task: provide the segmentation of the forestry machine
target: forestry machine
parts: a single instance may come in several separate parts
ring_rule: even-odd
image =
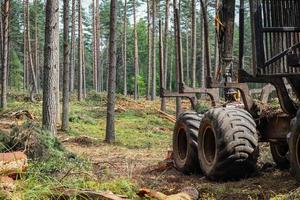
[[[205,176],[212,180],[219,180],[238,179],[248,177],[256,170],[256,165],[259,154],[259,142],[270,142],[271,152],[274,160],[279,169],[290,169],[292,175],[300,182],[300,113],[299,109],[300,87],[300,0],[240,0],[218,0],[216,4],[217,10],[215,19],[216,35],[218,43],[219,63],[213,73],[209,62],[210,52],[209,48],[208,17],[203,0],[201,0],[204,25],[205,47],[205,87],[199,88],[191,88],[183,82],[183,72],[181,52],[179,13],[178,8],[174,8],[174,23],[176,39],[176,67],[178,88],[176,92],[166,91],[164,67],[161,61],[160,69],[161,89],[160,93],[162,98],[177,97],[177,102],[182,98],[188,98],[192,105],[193,110],[195,110],[198,94],[206,94],[210,97],[213,107],[204,113],[199,113],[195,111],[186,111],[178,115],[173,136],[173,151],[176,168],[185,173],[192,173],[200,169]],[[252,98],[249,92],[248,83],[270,83],[276,88],[277,96],[281,107],[279,111],[271,112]],[[244,64],[245,34],[246,17],[246,8],[250,10],[251,36],[252,55],[251,66],[246,68]],[[239,51],[238,62],[234,62],[233,51],[234,25],[238,21],[239,32]],[[218,103],[219,92],[225,94],[225,103]],[[160,54],[162,59],[164,53],[160,47]],[[239,19],[234,15],[239,12]],[[291,88],[292,94],[287,91]]]

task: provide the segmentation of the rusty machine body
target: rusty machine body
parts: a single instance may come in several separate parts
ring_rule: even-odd
[[[218,38],[220,51],[220,64],[213,77],[211,66],[206,61],[206,88],[191,88],[184,84],[180,53],[180,30],[178,8],[174,9],[176,43],[178,92],[167,91],[164,86],[164,69],[161,63],[161,97],[187,97],[195,108],[197,94],[208,94],[212,101],[213,108],[203,114],[192,111],[187,111],[179,115],[175,127],[173,139],[173,147],[176,167],[182,172],[191,173],[200,168],[204,175],[213,180],[242,178],[249,176],[256,169],[256,162],[259,155],[259,142],[269,142],[274,160],[278,167],[282,169],[291,168],[292,175],[300,181],[300,113],[296,116],[299,109],[300,89],[300,0],[253,0],[236,2],[232,0],[218,0],[217,5],[219,9],[220,18]],[[248,83],[270,83],[275,87],[282,111],[271,115],[265,113],[255,102],[249,93]],[[250,6],[252,45],[252,69],[250,73],[244,69],[244,48],[245,4]],[[231,89],[238,90],[241,95],[242,107],[226,103],[221,106],[216,106],[220,89],[226,90]],[[239,57],[237,69],[232,73],[233,53],[233,38],[236,7],[239,6]],[[208,26],[206,9],[203,0],[201,0],[204,23],[204,36],[208,39]],[[208,40],[205,40],[205,58],[209,60]],[[291,87],[293,91],[293,97],[288,92],[287,87]],[[234,72],[237,78],[233,79]]]

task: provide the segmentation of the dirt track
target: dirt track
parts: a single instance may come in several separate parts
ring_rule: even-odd
[[[290,199],[286,196],[293,194],[298,187],[296,181],[290,176],[289,171],[281,171],[276,168],[270,156],[268,144],[261,144],[261,155],[257,173],[250,178],[238,181],[224,182],[213,182],[208,180],[200,174],[192,175],[186,175],[182,174],[173,168],[168,170],[158,171],[152,170],[156,168],[158,162],[162,160],[161,155],[166,155],[167,151],[159,153],[148,150],[129,150],[121,147],[104,145],[89,146],[89,147],[73,143],[65,143],[66,148],[77,154],[87,156],[95,163],[95,172],[101,177],[101,170],[108,167],[110,171],[110,178],[124,177],[131,178],[135,181],[142,187],[151,188],[169,194],[173,194],[179,192],[183,187],[192,186],[198,189],[201,195],[201,199],[269,199],[273,197],[276,199]]]

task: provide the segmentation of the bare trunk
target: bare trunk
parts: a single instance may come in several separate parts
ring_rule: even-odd
[[[59,0],[46,0],[46,12],[45,35],[45,41],[44,56],[45,60],[44,65],[44,73],[43,96],[43,129],[47,130],[54,134],[56,133],[56,123],[58,113],[57,112],[57,92],[58,80],[59,58],[59,25],[58,27],[59,21]]]
[[[64,10],[63,14],[64,28],[64,58],[63,77],[63,99],[62,126],[62,130],[68,130],[69,126],[69,97],[70,99],[69,90],[69,73],[70,69],[69,48],[69,0],[64,0]]]
[[[82,50],[82,27],[81,29],[82,23],[81,5],[81,0],[78,0],[78,61],[78,72],[77,70],[78,76],[78,82],[77,86],[78,94],[78,101],[82,101],[83,99],[83,67]]]
[[[9,18],[10,4],[10,0],[5,0],[2,6],[3,6],[2,9],[3,29],[3,53],[2,64],[1,83],[1,109],[6,109],[7,107],[7,84],[8,64],[8,54],[9,48],[8,50],[9,40]]]
[[[149,101],[151,94],[151,78],[152,68],[151,70],[152,64],[152,45],[151,41],[152,43],[151,37],[152,39],[151,32],[151,23],[150,0],[147,0],[147,11],[148,29],[148,61],[147,78],[147,97],[146,97]]]
[[[103,90],[103,67],[101,65],[101,52],[100,48],[101,44],[100,27],[100,7],[99,0],[96,0],[96,43],[97,61],[97,68],[98,74],[97,72],[98,84],[98,91],[102,92]]]
[[[38,93],[39,91],[40,83],[39,79],[40,81],[40,75],[39,58],[39,41],[38,36],[39,32],[38,23],[38,15],[36,10],[35,17],[35,48],[34,52],[35,56],[34,55],[35,61],[35,68],[36,80],[37,87],[36,89]],[[37,6],[39,1],[35,0],[35,5]]]
[[[170,0],[166,0],[165,5],[165,29],[163,41],[163,61],[164,73],[163,71],[164,79],[164,87],[166,90],[167,85],[168,71],[168,46],[169,28],[169,22],[170,4]],[[162,98],[161,106],[161,110],[165,112],[166,110],[166,98]]]
[[[93,86],[96,92],[97,90],[98,92],[98,80],[97,59],[97,54],[96,45],[97,36],[96,38],[97,33],[96,20],[95,0],[92,0],[92,22],[93,34],[92,38],[93,50]]]
[[[82,39],[81,49],[82,47],[82,71],[83,75],[82,73],[83,85],[83,98],[85,99],[87,95],[86,86],[86,68],[85,53],[85,47],[84,36]],[[81,26],[82,31],[81,31],[83,34],[83,27]]]
[[[124,15],[124,20],[123,18],[124,23],[123,32],[124,35],[123,42],[124,40],[123,45],[123,68],[124,84],[124,91],[123,93],[126,97],[127,93],[127,0],[125,0]]]
[[[117,1],[115,0],[111,0],[110,11],[110,28],[109,49],[109,71],[108,92],[107,113],[106,135],[105,141],[110,143],[115,141],[115,126],[114,122],[115,114],[114,108],[115,110],[115,97],[116,81],[115,83],[116,77],[116,29],[117,11],[116,7]]]
[[[152,87],[151,100],[153,101],[156,97],[156,47],[155,43],[156,33],[156,9],[157,3],[156,5],[156,0],[153,0],[152,5]]]
[[[203,80],[203,87],[207,87],[206,82],[207,82],[206,80],[211,77],[211,64],[210,55],[209,40],[206,38],[209,38],[209,26],[208,22],[207,5],[207,1],[205,0],[201,0],[202,11],[203,21],[203,39],[204,63],[203,69],[204,76],[202,82]]]
[[[75,55],[76,41],[75,37],[76,27],[76,0],[72,0],[72,26],[71,41],[70,58],[70,91],[72,92],[74,90],[75,76]]]
[[[31,81],[32,84],[31,89],[30,95],[31,101],[34,101],[34,96],[37,92],[37,84],[35,71],[35,67],[32,56],[31,42],[30,33],[30,19],[29,14],[30,16],[29,9],[29,2],[30,1],[26,0],[26,12],[27,12],[26,16],[27,26],[26,30],[27,44],[27,54],[29,57],[29,62],[31,74],[30,78],[32,78]]]
[[[181,56],[179,52],[179,45],[180,45],[177,41],[177,21],[175,15],[175,9],[177,9],[177,0],[175,0],[173,1],[174,11],[174,32],[175,44],[176,58],[175,56],[176,64],[176,90],[179,91],[179,83],[178,85],[179,77],[179,65],[182,63],[178,62],[179,55],[180,56]],[[176,116],[178,117],[181,112],[182,108],[181,107],[181,98],[179,97],[177,98],[176,99]]]
[[[27,17],[26,4],[26,0],[23,0],[23,21],[24,25],[23,38],[23,57],[24,55],[23,64],[23,86],[24,90],[26,90],[28,87],[28,76],[27,78],[28,70],[28,63],[27,46],[27,33],[26,35],[27,29]]]
[[[192,42],[191,47],[192,53],[191,57],[192,55],[191,63],[192,61],[192,87],[195,88],[196,86],[196,57],[197,49],[196,32],[196,0],[192,0],[192,14],[191,27],[192,33],[191,38],[192,36]]]
[[[189,36],[188,31],[189,33],[189,28],[187,28],[186,33],[186,82],[189,86],[190,80],[190,68],[189,64],[190,66],[189,59]]]
[[[138,83],[139,73],[138,50],[138,36],[136,28],[136,2],[137,1],[133,0],[133,8],[134,26],[134,69],[135,73],[134,90],[134,98],[135,100],[139,98],[139,87]]]

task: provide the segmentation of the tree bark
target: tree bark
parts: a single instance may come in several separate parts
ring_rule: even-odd
[[[40,82],[40,75],[39,58],[39,41],[38,36],[39,32],[38,21],[38,11],[35,11],[35,48],[34,52],[35,56],[34,55],[35,61],[35,69],[36,79],[37,89],[36,87],[37,92],[39,92]],[[35,1],[35,5],[37,8],[38,4],[38,1],[36,0]]]
[[[81,31],[83,36],[82,39],[81,43],[82,55],[82,75],[83,87],[82,91],[83,89],[83,98],[85,99],[87,95],[86,86],[86,67],[85,52],[85,46],[84,37],[83,30],[83,26],[81,26],[82,31],[81,29]]]
[[[203,53],[204,57],[203,74],[203,83],[202,87],[207,87],[206,82],[206,78],[210,77],[211,75],[211,70],[210,72],[211,67],[210,52],[209,44],[209,40],[206,38],[209,38],[209,26],[208,22],[207,5],[207,0],[201,0],[202,13],[203,21]]]
[[[94,87],[95,91],[98,91],[98,76],[97,71],[98,73],[97,66],[97,59],[96,42],[97,29],[96,20],[95,0],[92,0],[92,22],[93,34],[92,38],[93,52],[93,89]]]
[[[149,100],[151,95],[151,80],[152,74],[151,76],[152,70],[152,46],[151,25],[151,19],[150,4],[150,0],[147,0],[147,12],[148,30],[148,61],[147,78],[147,93],[146,97],[148,101]]]
[[[139,73],[139,65],[138,58],[139,60],[138,53],[138,38],[136,20],[136,0],[133,0],[133,9],[134,27],[134,72],[135,76],[134,87],[134,98],[136,101],[139,97],[139,87],[138,83]]]
[[[196,32],[196,0],[192,0],[192,18],[191,22],[192,38],[192,43],[191,45],[192,53],[191,57],[192,55],[191,63],[192,61],[192,87],[195,88],[196,86],[196,57],[197,49]]]
[[[76,0],[72,0],[72,26],[71,41],[70,58],[70,91],[72,92],[74,91],[75,75],[75,57],[76,41],[75,37],[76,27]]]
[[[110,11],[110,27],[109,48],[109,71],[108,92],[107,113],[106,135],[105,141],[109,143],[114,142],[115,142],[115,122],[114,124],[115,113],[114,108],[115,110],[115,100],[116,78],[116,30],[117,10],[116,8],[117,0],[111,0]]]
[[[59,58],[59,0],[46,0],[46,13],[45,34],[45,38],[44,59],[45,57],[44,66],[44,73],[43,96],[43,129],[47,130],[54,134],[56,133],[56,123],[58,113],[57,112],[57,92],[58,80]]]
[[[152,45],[152,85],[151,100],[153,101],[156,97],[156,47],[155,42],[156,34],[155,30],[156,32],[156,9],[157,3],[156,5],[156,0],[151,0],[153,1],[152,4],[152,43],[151,41]]]
[[[62,122],[62,130],[68,130],[69,126],[69,101],[70,95],[69,90],[69,80],[70,62],[69,55],[70,57],[69,46],[69,0],[64,0],[64,10],[63,14],[64,28],[64,34],[63,32],[64,38],[64,59],[63,78],[63,103]]]
[[[8,54],[9,48],[8,50],[9,40],[9,22],[10,4],[10,0],[4,0],[3,6],[2,9],[3,29],[3,47],[2,52],[3,50],[2,64],[1,83],[1,109],[3,109],[3,110],[7,108],[7,84],[8,64]]]
[[[127,95],[127,0],[125,0],[124,12],[123,27],[123,32],[124,36],[123,41],[123,68],[124,84],[124,91],[123,93],[126,97]]]
[[[177,41],[177,21],[175,15],[175,10],[177,7],[177,0],[173,0],[174,14],[174,37],[176,56],[175,55],[176,65],[176,80],[177,78],[176,85],[176,90],[179,91],[179,86],[178,82],[179,78],[179,65],[182,64],[178,62],[178,57],[181,56],[178,49],[179,49],[179,45],[180,45]],[[181,106],[181,99],[182,98],[178,97],[176,99],[176,116],[178,117],[180,114],[182,109]]]
[[[186,84],[188,84],[189,86],[190,80],[190,68],[189,64],[190,66],[189,59],[189,35],[188,31],[189,33],[189,29],[187,26],[186,31]]]
[[[35,67],[32,56],[32,51],[31,44],[30,39],[31,41],[30,34],[30,21],[29,2],[30,1],[26,0],[26,18],[27,24],[26,22],[27,28],[26,27],[27,47],[27,53],[29,60],[30,69],[31,73],[31,76],[28,76],[33,79],[31,79],[32,87],[30,93],[30,100],[33,101],[34,101],[34,94],[38,93],[37,92],[37,84],[35,71]]]
[[[78,101],[82,101],[83,99],[83,67],[82,50],[82,21],[81,4],[81,0],[78,0],[78,61],[78,68],[77,72],[78,80],[77,88],[78,96]]]
[[[163,46],[163,57],[164,77],[164,88],[166,89],[167,85],[167,81],[168,75],[167,77],[168,71],[168,66],[167,68],[168,62],[168,49],[169,25],[169,17],[170,9],[169,11],[170,5],[170,0],[166,0],[165,5],[165,28]],[[166,110],[166,98],[162,98],[161,105],[161,110],[165,112]]]
[[[104,91],[103,90],[103,75],[104,75],[103,71],[103,67],[101,65],[101,53],[100,48],[101,44],[100,27],[100,7],[99,0],[96,0],[96,42],[97,66],[98,90],[100,92]]]
[[[27,17],[26,4],[26,0],[23,0],[23,23],[24,27],[23,36],[23,56],[24,54],[23,61],[23,87],[25,91],[28,87],[28,70],[28,63],[27,46]]]

